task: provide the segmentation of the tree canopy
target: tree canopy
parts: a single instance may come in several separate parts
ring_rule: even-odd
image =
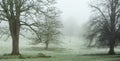
[[[120,19],[119,21],[120,17],[120,0],[102,0],[100,1],[94,5],[94,4],[89,5],[94,9],[94,14],[96,15],[92,15],[92,16],[89,23],[89,27],[88,30],[90,31],[86,32],[89,34],[86,34],[87,39],[88,39],[92,40],[90,41],[91,43],[93,39],[94,40],[97,40],[95,41],[94,41],[97,46],[108,46],[109,48],[109,54],[115,54],[114,52],[114,48],[118,43],[120,36],[120,29],[119,31],[120,27],[120,21],[119,23]]]
[[[10,36],[12,37],[13,43],[12,48],[13,46],[12,51],[12,53],[10,54],[15,55],[21,54],[19,52],[19,35],[23,35],[21,31],[21,30],[28,29],[32,30],[33,31],[37,34],[35,29],[35,24],[39,21],[44,21],[45,19],[45,17],[54,18],[54,15],[55,17],[58,11],[54,5],[57,2],[54,0],[0,0],[0,20],[2,24],[4,21],[9,23],[5,23],[3,24],[8,24],[9,27],[5,27],[8,28],[10,31]]]

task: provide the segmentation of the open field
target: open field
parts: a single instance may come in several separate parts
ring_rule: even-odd
[[[11,46],[10,42],[8,42],[2,43],[1,41],[0,50],[0,61],[120,61],[120,55],[110,56],[112,55],[98,55],[101,54],[107,54],[108,50],[109,49],[93,48],[87,48],[81,44],[80,43],[82,42],[78,41],[75,37],[75,40],[73,37],[73,39],[71,38],[70,40],[64,39],[66,40],[64,44],[63,42],[64,45],[59,47],[59,48],[55,46],[54,49],[52,45],[49,49],[50,50],[44,50],[42,46],[42,49],[41,46],[37,45],[39,46],[28,46],[30,45],[24,46],[20,46],[20,51],[22,55],[22,57],[18,56],[4,56],[2,55],[7,54],[11,53],[11,49],[10,45]],[[35,57],[40,53],[42,53],[46,55],[47,56],[52,56],[50,57]],[[116,54],[119,54],[120,50],[119,48],[117,48],[114,50],[118,53]],[[22,43],[21,43],[20,45],[26,45]]]
[[[22,58],[21,58],[18,56],[1,56],[3,55],[1,52],[0,61],[120,61],[120,55],[101,55],[103,54],[99,55],[97,54],[103,53],[107,53],[107,50],[106,52],[107,49],[84,49],[83,51],[83,49],[78,53],[73,52],[75,51],[63,49],[62,48],[58,49],[57,48],[55,49],[50,49],[47,51],[40,48],[34,47],[35,48],[31,47],[33,48],[23,48],[22,47],[21,52],[24,57]],[[48,56],[52,56],[50,57],[35,57],[40,53],[42,53]]]
[[[0,61],[119,61],[120,59],[119,57],[109,56],[86,56],[72,55],[62,55],[60,56],[54,56],[50,58],[36,58],[22,59],[0,59]]]

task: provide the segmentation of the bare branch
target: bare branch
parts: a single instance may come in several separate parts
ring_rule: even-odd
[[[98,10],[102,15],[107,22],[107,18],[106,17],[100,8],[92,5],[89,5],[92,7]]]

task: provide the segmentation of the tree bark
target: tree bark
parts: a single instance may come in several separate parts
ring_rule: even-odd
[[[20,24],[19,20],[14,20],[16,21],[10,21],[9,24],[10,31],[12,39],[12,51],[11,55],[20,55],[19,50],[19,36],[20,28]]]
[[[48,33],[47,35],[46,33],[46,38],[47,40],[45,41],[46,47],[45,45],[45,50],[48,50],[49,43],[50,37],[49,28],[47,29]]]
[[[113,41],[110,41],[109,47],[109,51],[108,54],[111,55],[115,55],[114,47],[115,45],[115,41],[111,40]]]
[[[19,48],[19,40],[20,26],[20,7],[18,1],[19,0],[14,1],[16,2],[15,5],[16,13],[13,12],[14,10],[11,11],[11,18],[9,24],[10,24],[9,27],[10,25],[10,30],[13,42],[12,40],[12,53],[10,54],[15,55],[20,55]],[[13,7],[10,8],[13,9]]]
[[[13,40],[12,44],[13,42],[12,47],[12,51],[11,55],[20,55],[19,50],[19,41],[17,37],[17,36],[13,38]]]
[[[46,40],[45,45],[46,43],[45,50],[49,50],[48,49],[49,42],[47,41]]]

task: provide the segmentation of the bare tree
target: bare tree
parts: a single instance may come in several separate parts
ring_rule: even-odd
[[[43,29],[45,41],[46,47],[45,48],[47,51],[49,43],[51,42],[55,42],[55,41],[59,43],[59,39],[58,41],[59,38],[58,38],[61,33],[60,30],[61,26],[62,26],[60,21],[58,21],[55,19],[51,19],[47,18],[44,24],[44,31]]]
[[[94,7],[95,12],[98,12],[96,13],[98,14],[94,13],[97,14],[93,16],[92,21],[94,22],[91,22],[91,27],[92,25],[91,30],[92,31],[91,35],[88,36],[92,36],[94,37],[89,37],[92,39],[96,37],[97,35],[99,42],[105,42],[100,44],[108,43],[107,44],[109,47],[109,54],[111,55],[115,54],[114,49],[116,42],[119,38],[117,34],[119,33],[118,29],[119,31],[119,27],[118,24],[119,26],[120,11],[120,0],[101,0],[100,2],[95,5],[90,5],[93,9]]]
[[[35,24],[36,29],[34,30],[37,32],[34,32],[35,37],[32,37],[33,43],[32,44],[46,43],[45,44],[45,49],[47,50],[49,46],[50,43],[56,43],[56,44],[60,43],[59,38],[61,34],[60,28],[62,28],[62,24],[56,17],[58,16],[55,16],[51,18],[47,17],[44,18],[46,19],[42,22],[37,21],[36,26]],[[31,40],[31,37],[30,38]]]
[[[20,29],[22,26],[26,26],[33,30],[32,27],[33,24],[34,26],[35,17],[37,16],[41,17],[42,16],[50,16],[46,14],[46,13],[50,6],[54,6],[52,5],[56,3],[55,0],[0,0],[0,20],[3,21],[7,21],[9,23],[9,27],[10,33],[13,41],[12,48],[13,46],[12,51],[11,55],[12,54],[13,55],[17,55],[21,54],[19,52],[19,41]]]

